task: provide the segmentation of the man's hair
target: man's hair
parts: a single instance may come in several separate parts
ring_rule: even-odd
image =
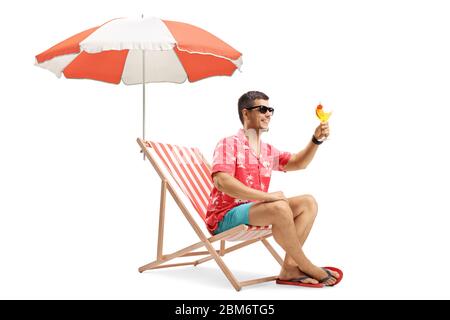
[[[239,98],[238,103],[238,111],[240,120],[243,125],[244,123],[242,109],[253,107],[253,103],[256,99],[269,100],[268,96],[262,92],[256,91],[250,91],[246,93],[245,93]]]

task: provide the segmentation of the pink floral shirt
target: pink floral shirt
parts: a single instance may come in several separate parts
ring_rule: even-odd
[[[287,152],[281,152],[271,145],[261,141],[260,146],[260,156],[258,157],[251,148],[242,128],[236,135],[222,139],[217,145],[214,154],[212,165],[212,175],[217,172],[224,172],[229,174],[234,177],[247,186],[264,192],[268,191],[272,170],[283,171],[285,166],[291,157],[291,153]],[[209,231],[212,233],[218,227],[218,223],[222,220],[225,214],[234,207],[251,201],[234,198],[220,191],[215,187],[213,187],[210,197],[205,220]]]

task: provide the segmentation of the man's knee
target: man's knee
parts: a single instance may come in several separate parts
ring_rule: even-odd
[[[293,222],[293,215],[289,205],[287,201],[279,200],[280,201],[275,201],[269,204],[269,208],[270,212],[274,219],[275,223],[277,222],[282,223],[286,223]]]
[[[308,194],[307,195],[303,195],[292,198],[292,201],[290,201],[291,208],[294,213],[295,217],[296,217],[301,214],[305,214],[314,218],[316,217],[318,210],[318,206],[317,202],[313,196]]]
[[[311,214],[317,215],[318,209],[318,204],[315,198],[311,195],[305,195],[304,197],[305,205],[308,209],[309,212],[311,212]]]

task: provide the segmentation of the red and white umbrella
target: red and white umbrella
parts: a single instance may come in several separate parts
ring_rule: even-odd
[[[186,23],[158,19],[153,17],[136,19],[120,18],[109,21],[100,26],[83,31],[65,40],[36,56],[36,65],[51,71],[59,77],[63,74],[66,78],[91,79],[117,84],[121,82],[128,85],[143,84],[143,136],[145,140],[145,83],[152,82],[167,82],[182,83],[187,79],[192,82],[213,76],[231,76],[242,64],[242,54],[220,39],[205,30]]]

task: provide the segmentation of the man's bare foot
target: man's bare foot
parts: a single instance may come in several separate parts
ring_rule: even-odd
[[[328,286],[331,286],[335,284],[337,280],[340,276],[338,272],[332,270],[328,270],[329,273],[330,271],[331,277],[328,276],[330,275],[324,269],[317,267],[315,271],[310,275],[315,279]],[[330,278],[325,281],[322,280],[328,277]]]
[[[297,266],[283,266],[281,270],[278,278],[281,280],[291,280],[296,279],[307,276],[307,275],[300,270]],[[319,283],[316,279],[308,277],[299,281],[302,283],[316,284]]]

